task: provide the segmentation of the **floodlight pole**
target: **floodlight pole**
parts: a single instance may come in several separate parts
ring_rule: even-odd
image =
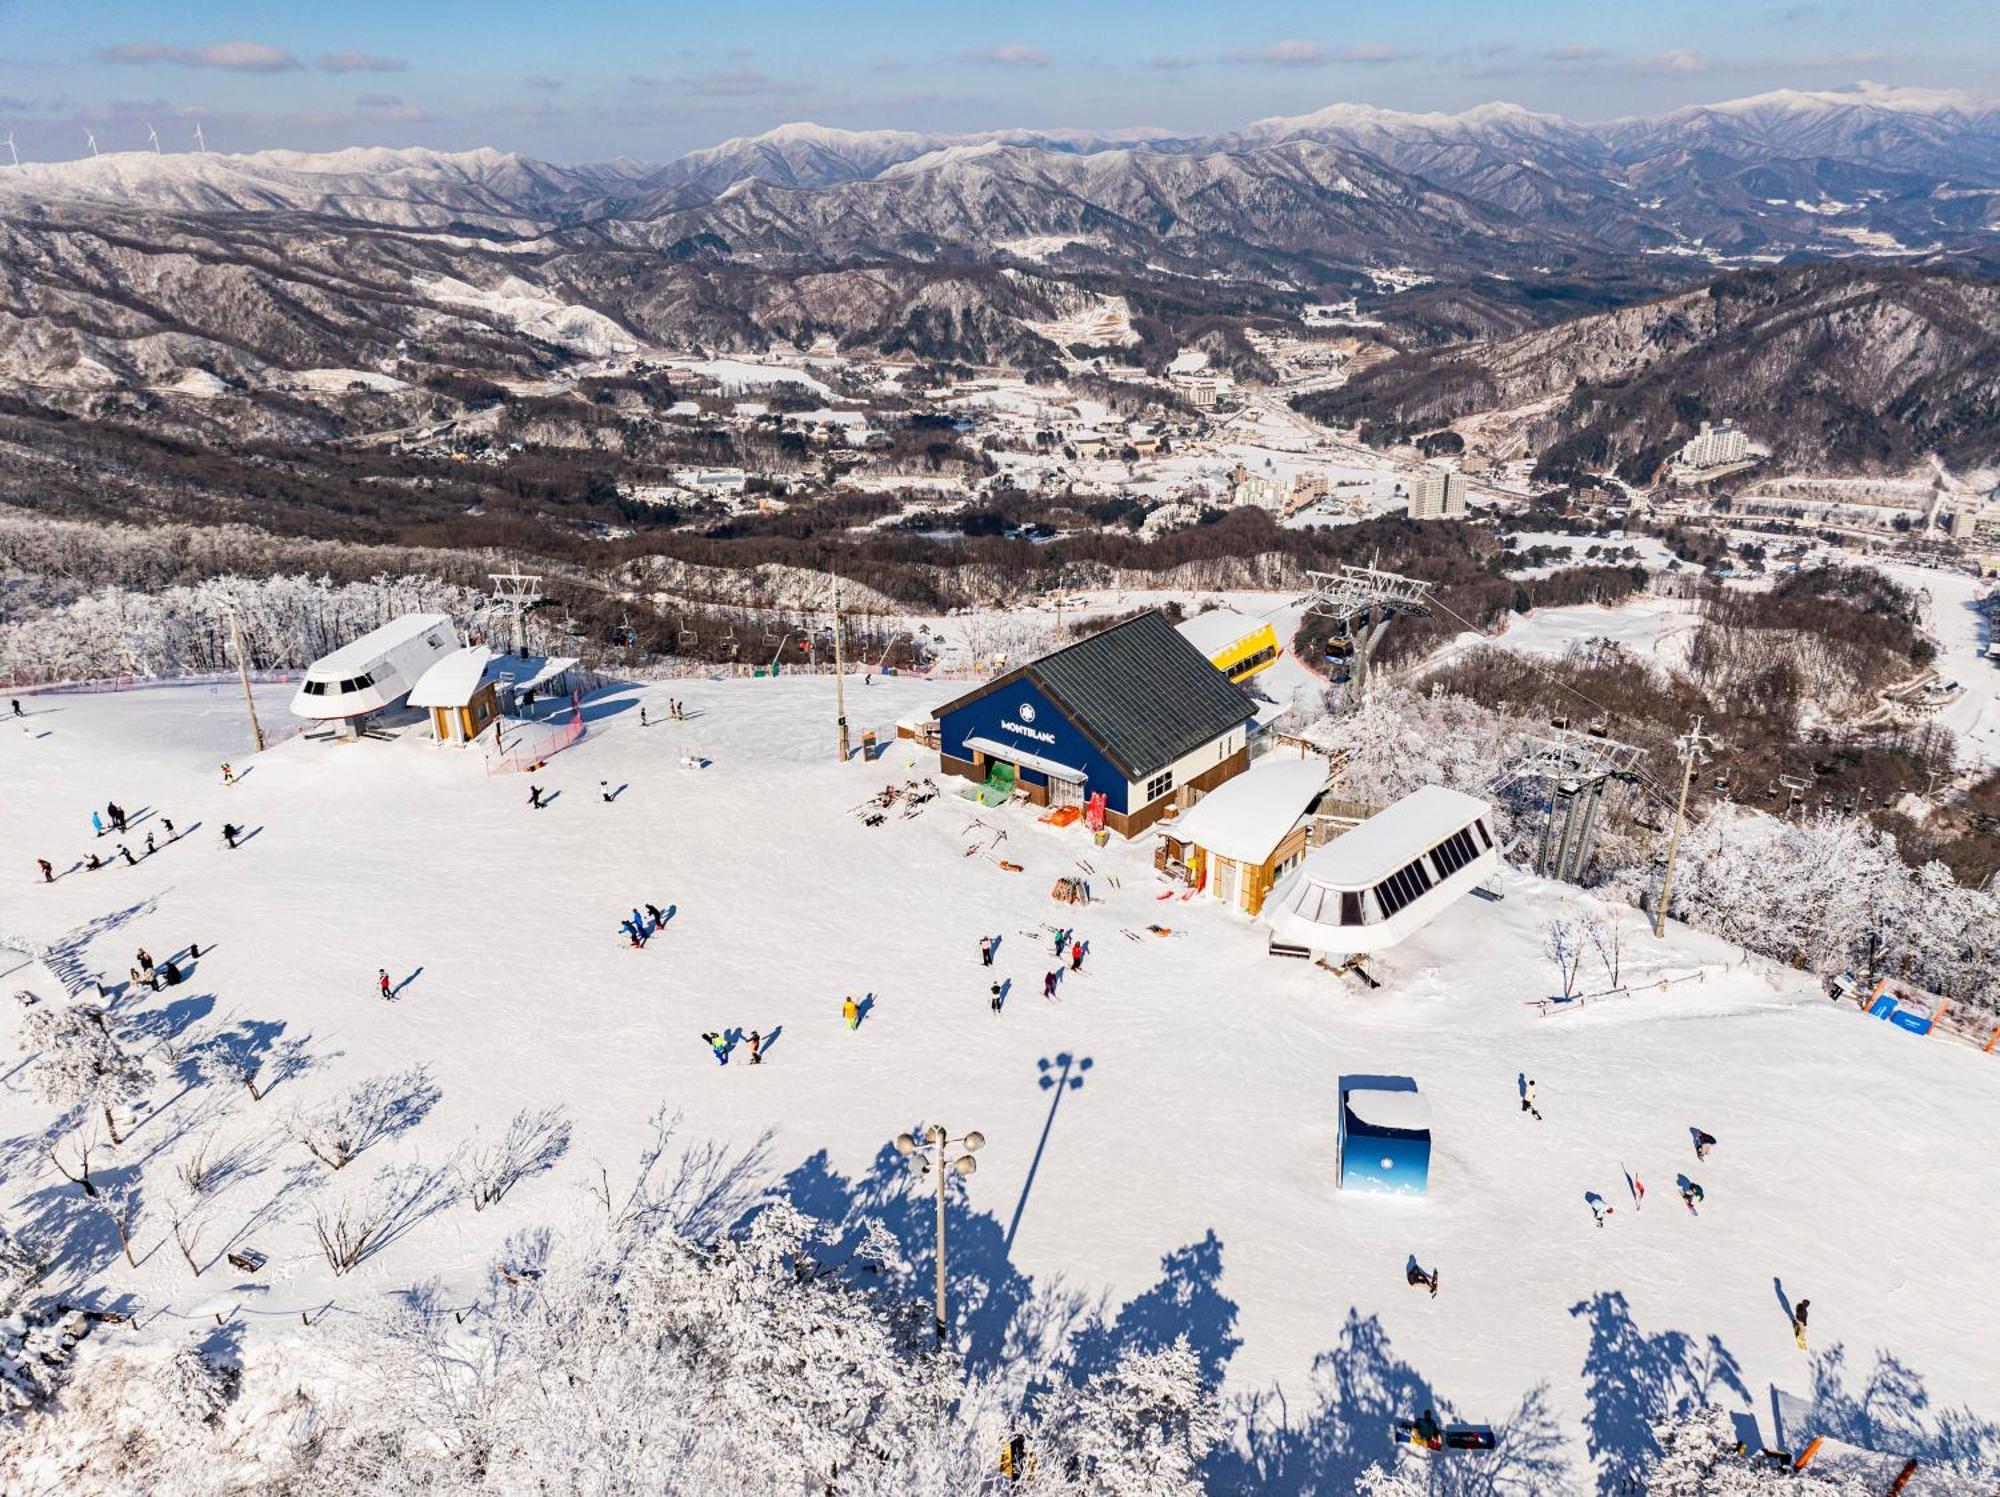
[[[1679,793],[1674,823],[1670,836],[1658,909],[1656,913],[1653,932],[1656,938],[1664,937],[1675,863],[1693,772],[1705,741],[1701,731],[1702,716],[1693,715],[1690,730],[1679,742],[1683,755],[1683,778]]]
[[[935,1330],[940,1346],[947,1344],[947,1207],[946,1178],[947,1174],[970,1175],[976,1171],[976,1161],[972,1156],[985,1142],[984,1135],[974,1129],[958,1140],[952,1140],[947,1129],[940,1123],[925,1130],[921,1143],[909,1133],[899,1134],[894,1141],[895,1148],[910,1161],[912,1172],[930,1172],[936,1175],[936,1221],[937,1247],[934,1311]],[[954,1143],[961,1144],[967,1152],[952,1160],[947,1159],[947,1151]]]
[[[835,574],[834,581],[833,632],[836,669],[837,723],[837,744],[839,761],[844,763],[849,759],[850,745],[849,730],[844,699],[844,662],[840,605],[840,578]]]
[[[254,752],[263,752],[267,744],[256,712],[240,625],[240,615],[237,609],[231,607],[226,610],[232,644],[236,657],[239,676],[253,737]]]

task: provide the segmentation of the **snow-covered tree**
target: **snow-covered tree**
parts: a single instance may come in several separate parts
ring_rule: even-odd
[[[1037,1454],[1037,1471],[1029,1490],[1037,1492],[1085,1493],[1114,1492],[1133,1497],[1197,1497],[1204,1489],[1200,1463],[1222,1434],[1223,1422],[1213,1391],[1204,1384],[1199,1362],[1183,1337],[1171,1346],[1152,1352],[1125,1350],[1114,1365],[1081,1384],[1062,1383],[1036,1401],[1039,1429],[1030,1446]]]
[[[113,1143],[121,1142],[113,1109],[143,1096],[153,1085],[152,1073],[144,1060],[127,1052],[108,1031],[100,1014],[84,1005],[38,1006],[22,1022],[22,1048],[40,1051],[31,1076],[34,1089],[43,1100],[100,1111]]]
[[[1646,1497],[1779,1497],[1873,1497],[1878,1488],[1834,1470],[1809,1467],[1805,1473],[1794,1473],[1789,1466],[1741,1449],[1728,1413],[1718,1408],[1701,1407],[1656,1423],[1653,1430],[1660,1452],[1643,1478]]]
[[[240,1384],[240,1370],[206,1355],[197,1347],[184,1344],[155,1371],[152,1382],[162,1401],[175,1418],[186,1423],[210,1424],[235,1396]]]

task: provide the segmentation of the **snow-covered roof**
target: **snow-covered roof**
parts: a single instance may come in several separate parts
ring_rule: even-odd
[[[1323,886],[1351,890],[1372,887],[1453,833],[1490,814],[1491,806],[1483,800],[1442,786],[1426,785],[1397,801],[1332,842],[1310,853],[1301,866],[1301,876]]]
[[[407,698],[411,707],[462,707],[468,705],[484,679],[493,654],[489,648],[483,645],[464,647],[441,659],[420,677]]]
[[[433,629],[450,627],[450,617],[442,613],[416,613],[401,616],[340,647],[317,661],[308,670],[308,677],[315,679],[334,679],[356,675],[377,661],[387,652],[421,637]]]
[[[1200,846],[1215,854],[1240,861],[1262,863],[1292,829],[1327,782],[1329,763],[1315,754],[1296,759],[1267,758],[1210,792],[1191,811],[1158,829],[1176,840]]]
[[[503,656],[497,659],[493,668],[496,675],[507,675],[514,690],[521,691],[540,688],[548,682],[580,664],[577,657],[550,657],[546,658]]]
[[[1345,1105],[1356,1120],[1373,1127],[1426,1133],[1430,1125],[1430,1110],[1426,1099],[1416,1090],[1357,1086],[1345,1092]]]
[[[1176,627],[1180,633],[1205,654],[1210,655],[1237,642],[1267,626],[1267,621],[1255,618],[1230,608],[1221,607],[1206,611],[1185,620]]]

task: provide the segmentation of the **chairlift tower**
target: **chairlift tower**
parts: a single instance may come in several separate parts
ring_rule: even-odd
[[[511,648],[514,655],[521,656],[526,654],[525,617],[526,611],[544,599],[542,576],[514,572],[489,574],[494,585],[497,600],[509,609],[511,616]]]
[[[1709,762],[1709,751],[1718,746],[1717,740],[1702,732],[1702,715],[1691,717],[1689,731],[1676,739],[1676,748],[1683,760],[1683,776],[1664,868],[1660,896],[1653,929],[1656,938],[1663,938],[1668,914],[1675,862],[1694,770],[1697,765]]]
[[[1579,881],[1590,860],[1604,789],[1610,781],[1635,782],[1643,750],[1596,733],[1554,728],[1531,739],[1526,754],[1494,781],[1491,789],[1522,779],[1551,781],[1547,810],[1538,845],[1535,873],[1569,882]]]
[[[1369,664],[1390,622],[1399,615],[1427,616],[1433,583],[1369,567],[1344,565],[1335,573],[1307,572],[1313,588],[1305,600],[1306,615],[1332,619],[1343,625],[1354,644],[1352,673],[1355,689],[1351,699],[1358,700],[1366,687]]]

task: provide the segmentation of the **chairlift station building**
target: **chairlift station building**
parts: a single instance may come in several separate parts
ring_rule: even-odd
[[[1124,837],[1136,836],[1193,793],[1205,792],[1246,769],[1256,704],[1157,611],[1141,615],[1011,670],[936,710],[942,772],[978,782],[1013,782],[1034,805],[1084,805],[1093,794],[1105,795],[1105,824]]]

